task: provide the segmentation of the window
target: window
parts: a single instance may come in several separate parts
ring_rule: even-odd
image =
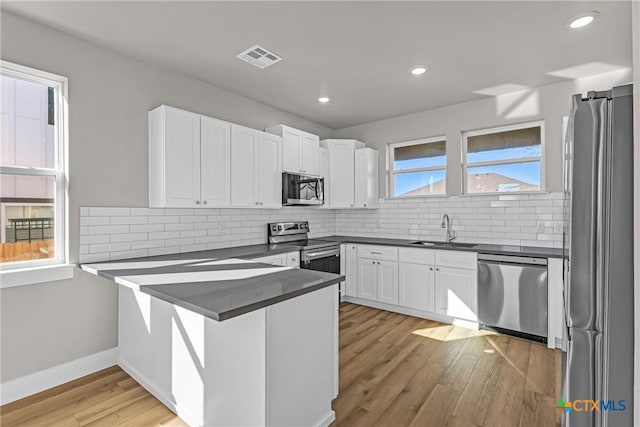
[[[389,150],[390,188],[392,197],[399,197],[433,195],[442,195],[446,193],[445,183],[446,155],[446,141],[444,136],[426,139],[389,144]]]
[[[2,61],[0,65],[0,127],[2,131],[0,138],[1,157],[0,162],[1,183],[0,194],[0,268],[6,270],[64,263],[66,259],[65,232],[66,202],[65,148],[66,78]]]
[[[536,192],[544,190],[544,122],[536,122],[470,132],[464,132],[463,137],[463,182],[465,186],[464,193],[471,194],[515,192]]]

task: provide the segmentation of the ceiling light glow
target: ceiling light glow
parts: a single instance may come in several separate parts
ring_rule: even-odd
[[[584,27],[588,25],[594,21],[599,14],[598,12],[593,11],[591,12],[585,13],[574,17],[569,20],[567,26],[571,29],[576,29]]]
[[[330,98],[326,97],[319,97],[318,100],[318,102],[323,103],[328,103],[330,100]]]
[[[421,75],[425,73],[428,69],[428,67],[420,65],[419,66],[415,66],[410,69],[410,73],[413,75]]]

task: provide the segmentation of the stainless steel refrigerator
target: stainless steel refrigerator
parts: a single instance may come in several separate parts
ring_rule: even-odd
[[[633,120],[632,85],[625,85],[603,92],[589,92],[585,99],[580,94],[573,97],[565,155],[568,160],[565,164],[565,213],[569,222],[565,242],[565,267],[564,298],[568,331],[568,344],[563,373],[563,399],[574,404],[573,408],[564,411],[564,423],[568,426],[633,426],[633,380],[635,375],[633,371],[634,344],[633,293]],[[591,400],[597,403],[576,402],[581,400]]]

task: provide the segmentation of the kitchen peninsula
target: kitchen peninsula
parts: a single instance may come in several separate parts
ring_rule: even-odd
[[[270,265],[246,259],[220,257],[217,250],[82,265],[83,270],[114,281],[119,285],[119,363],[129,374],[190,425],[222,426],[241,425],[293,425],[326,426],[335,418],[330,402],[337,396],[338,316],[338,284],[344,276],[322,272]]]

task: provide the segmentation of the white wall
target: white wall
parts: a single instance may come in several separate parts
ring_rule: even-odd
[[[333,138],[356,138],[379,150],[380,196],[386,198],[386,150],[389,143],[413,140],[428,137],[445,135],[447,140],[447,194],[457,195],[462,193],[461,145],[462,139],[462,132],[510,124],[541,120],[545,120],[546,180],[546,190],[550,192],[562,191],[562,117],[568,115],[570,110],[570,99],[573,94],[594,90],[606,90],[616,85],[630,82],[632,78],[631,69],[627,69],[573,81],[565,82],[505,95],[497,96],[356,126],[335,131]]]
[[[148,202],[147,133],[147,111],[163,103],[260,129],[274,124],[285,123],[326,137],[330,135],[330,130],[307,120],[177,73],[151,66],[3,11],[0,17],[1,59],[69,77],[69,140],[70,262],[77,263],[79,254],[80,206],[124,206],[145,207]],[[116,288],[112,283],[78,272],[74,280],[0,290],[2,318],[0,382],[4,382],[114,347],[117,343],[117,319]]]

